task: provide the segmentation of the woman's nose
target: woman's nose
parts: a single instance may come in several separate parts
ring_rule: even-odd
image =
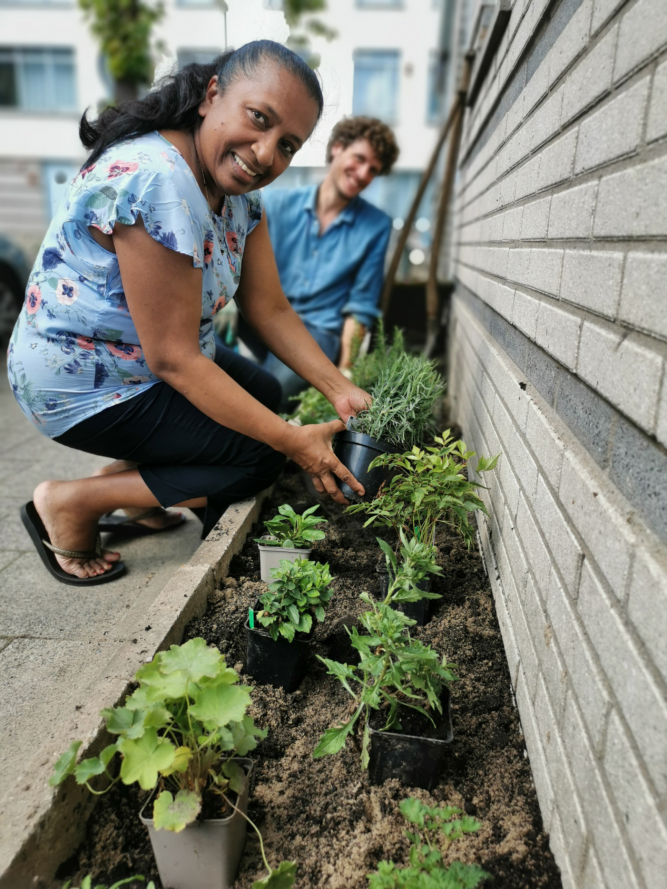
[[[253,145],[253,149],[258,162],[262,166],[267,169],[272,167],[276,144],[275,145],[275,140],[268,137],[268,134],[267,137],[259,140]]]

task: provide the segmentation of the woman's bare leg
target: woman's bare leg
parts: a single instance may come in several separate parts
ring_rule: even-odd
[[[72,481],[48,481],[41,484],[35,489],[34,498],[35,507],[43,522],[53,545],[62,549],[88,551],[94,548],[97,523],[101,515],[122,508],[145,510],[159,504],[136,469],[128,469]],[[108,571],[120,557],[118,552],[105,551],[100,558],[85,561],[56,556],[63,570],[77,577],[91,577]],[[204,507],[207,501],[205,497],[189,500],[177,505],[183,507]]]
[[[162,530],[182,522],[182,512],[169,512],[165,510],[161,514],[142,519],[137,523],[156,530]],[[113,474],[118,472],[136,468],[139,464],[130,461],[122,460],[116,460],[111,463],[94,472],[94,476]],[[147,510],[143,508],[124,508],[123,510],[129,518],[140,515]]]

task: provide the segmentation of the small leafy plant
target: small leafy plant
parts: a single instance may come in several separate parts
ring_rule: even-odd
[[[409,855],[410,866],[398,868],[393,862],[380,861],[376,873],[367,875],[370,889],[474,889],[490,875],[477,865],[470,865],[455,861],[446,868],[443,862],[443,856],[451,844],[463,836],[477,831],[482,825],[470,816],[457,817],[462,811],[454,806],[430,807],[416,798],[409,798],[402,801],[399,806],[401,813],[415,829],[405,833],[411,844]]]
[[[257,618],[260,624],[267,629],[275,642],[282,635],[288,642],[292,642],[296,632],[310,633],[314,616],[320,622],[325,619],[325,606],[333,595],[330,587],[332,580],[328,564],[323,565],[309,560],[298,559],[293,562],[286,560],[280,560],[280,567],[271,571],[274,580],[269,586],[268,591],[259,596],[262,610],[257,612]]]
[[[318,504],[305,510],[303,514],[298,515],[289,504],[283,504],[278,509],[279,515],[264,523],[270,537],[255,539],[259,544],[287,548],[309,548],[314,542],[324,539],[325,535],[324,531],[316,528],[317,524],[327,523],[327,519],[312,514],[319,508]]]
[[[137,875],[117,881],[107,889],[118,889],[122,886],[138,882],[144,883],[145,879],[142,875]],[[106,889],[105,884],[97,884],[93,887],[91,875],[87,875],[83,880],[79,889]],[[77,889],[71,885],[71,881],[67,880],[61,889]],[[155,885],[152,880],[147,884],[146,889],[155,889]]]
[[[337,411],[320,391],[311,386],[301,394],[294,396],[289,400],[299,402],[295,411],[285,419],[300,420],[301,425],[319,424],[338,419]]]
[[[475,491],[485,486],[479,482],[469,480],[467,474],[468,464],[476,454],[468,449],[463,441],[453,441],[449,429],[440,436],[435,438],[435,445],[422,449],[415,446],[408,453],[379,455],[370,465],[388,467],[393,475],[373,501],[354,504],[347,508],[350,513],[365,512],[369,517],[364,526],[373,524],[392,528],[398,534],[401,529],[426,541],[432,541],[438,524],[444,524],[457,529],[470,549],[474,538],[474,530],[469,516],[477,510],[487,513],[486,507]],[[494,470],[500,455],[490,458],[478,457],[476,472],[481,474]]]
[[[360,597],[370,608],[359,617],[365,633],[361,635],[355,627],[349,632],[351,645],[359,652],[360,662],[358,668],[320,657],[330,674],[339,679],[354,701],[354,713],[346,722],[325,731],[313,754],[315,758],[336,753],[341,749],[362,715],[366,717],[361,754],[362,768],[368,767],[370,735],[368,721],[371,710],[386,712],[386,720],[382,730],[400,731],[399,706],[411,708],[425,716],[435,725],[433,713],[442,714],[441,696],[443,688],[458,678],[454,673],[455,665],[442,661],[431,647],[411,638],[408,629],[416,623],[392,608],[390,603],[416,601],[425,596],[435,596],[416,589],[416,577],[401,564],[391,579],[386,597],[382,603],[375,603],[365,591]],[[381,545],[386,555],[393,555],[389,546],[383,541]]]
[[[235,757],[246,756],[268,732],[257,728],[247,712],[251,698],[250,689],[238,684],[239,674],[228,666],[218,650],[207,645],[203,638],[195,638],[155,655],[152,661],[138,669],[135,678],[139,685],[122,706],[102,711],[108,733],[117,736],[117,741],[103,749],[99,756],[75,762],[82,741],[75,741],[57,762],[48,784],[58,786],[70,775],[95,794],[105,793],[119,780],[128,785],[136,782],[144,791],[159,788],[153,807],[153,819],[155,828],[179,833],[200,814],[204,791],[217,795],[229,809],[237,809],[228,793],[242,794],[248,777]],[[101,791],[91,786],[90,781],[97,776],[105,776],[108,785]],[[116,754],[121,754],[119,775],[113,776],[111,764]],[[259,889],[276,885],[260,879],[254,886]],[[257,829],[247,817],[243,816],[258,833]],[[270,881],[273,872],[267,863]]]
[[[429,574],[442,575],[442,570],[436,563],[436,547],[415,537],[408,540],[401,528],[399,534],[399,551],[402,561],[399,566],[398,559],[386,541],[376,538],[385,556],[386,566],[390,581],[393,585],[392,602],[417,602],[420,598],[438,599],[442,597],[438,594],[420,589],[419,584],[426,580]]]
[[[373,400],[369,407],[359,413],[351,425],[354,431],[361,432],[373,438],[382,440],[401,448],[409,448],[421,444],[426,434],[433,425],[433,409],[436,402],[444,393],[445,383],[436,368],[435,362],[427,360],[420,356],[403,353],[383,369],[377,382],[371,390]]]

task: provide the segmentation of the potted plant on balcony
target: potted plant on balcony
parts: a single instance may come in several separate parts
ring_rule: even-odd
[[[312,632],[313,620],[324,621],[325,608],[332,595],[329,565],[300,559],[293,562],[282,559],[278,568],[272,570],[273,581],[250,613],[246,624],[247,642],[247,672],[260,683],[283,688],[289,692],[296,690],[303,679]]]
[[[308,508],[299,516],[289,504],[283,504],[278,509],[279,515],[263,523],[268,533],[256,540],[260,554],[260,574],[262,581],[270,583],[272,579],[272,570],[278,568],[283,560],[294,561],[298,559],[307,560],[312,552],[312,543],[324,539],[325,533],[315,526],[328,522],[325,518],[313,515],[320,505]]]
[[[376,464],[372,469],[370,465],[379,455],[401,452],[421,443],[427,431],[432,426],[434,405],[444,392],[444,382],[436,370],[435,363],[418,356],[403,354],[383,370],[377,383],[371,390],[373,402],[355,417],[350,419],[346,430],[333,436],[335,454],[365,488],[365,501],[375,497],[391,471],[387,468]],[[337,480],[340,489],[348,499],[359,501],[358,495],[341,480]]]
[[[267,733],[257,728],[247,712],[251,697],[250,688],[238,685],[238,673],[227,666],[220,652],[198,637],[159,653],[136,672],[137,689],[125,700],[125,705],[102,711],[107,731],[118,738],[97,756],[76,762],[81,741],[75,741],[59,759],[49,783],[55,787],[70,775],[94,793],[104,793],[119,780],[154,792],[139,816],[148,829],[162,883],[172,889],[203,889],[232,887],[245,842],[246,822],[259,833],[247,816],[248,788],[253,762],[245,757]],[[257,888],[274,886],[277,874],[293,879],[296,869],[295,862],[284,862],[276,869],[268,868],[269,876],[255,884]],[[100,791],[89,783],[99,775],[106,784]],[[119,774],[113,775],[112,763],[117,753],[121,759]],[[293,880],[279,885],[292,886]]]
[[[371,781],[378,784],[393,776],[407,786],[417,786],[430,790],[435,786],[446,757],[446,746],[452,739],[449,686],[456,678],[454,665],[440,659],[431,647],[411,638],[408,628],[416,623],[390,606],[422,596],[410,579],[398,570],[382,603],[375,603],[365,591],[360,597],[370,608],[359,618],[365,633],[361,635],[355,627],[349,632],[351,645],[359,652],[360,662],[357,667],[321,658],[329,673],[339,680],[353,699],[354,712],[345,722],[325,731],[314,752],[315,758],[339,752],[361,718],[365,720],[361,753],[362,768],[368,768]]]
[[[464,441],[453,441],[449,429],[436,439],[434,445],[423,449],[416,446],[406,453],[380,455],[371,463],[370,469],[382,469],[391,473],[391,478],[373,501],[353,504],[346,510],[351,513],[363,512],[369,516],[363,527],[370,525],[392,528],[398,537],[401,530],[426,542],[434,542],[436,529],[440,523],[454,528],[463,538],[470,549],[474,538],[474,530],[469,517],[477,510],[486,513],[486,507],[476,492],[485,485],[468,478],[468,465],[476,453],[467,449]],[[478,457],[475,472],[481,474],[494,470],[500,455],[490,458]]]

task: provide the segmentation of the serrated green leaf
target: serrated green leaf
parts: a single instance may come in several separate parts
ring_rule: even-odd
[[[158,772],[168,769],[173,762],[176,755],[176,747],[168,739],[158,737],[157,732],[154,728],[149,728],[140,739],[134,740],[121,737],[118,742],[118,747],[123,755],[123,761],[121,767],[121,780],[126,784],[138,782],[141,788],[145,790],[151,789],[157,784]]]
[[[221,770],[224,775],[229,781],[229,786],[231,790],[240,795],[245,789],[247,778],[245,771],[238,763],[233,760],[227,760],[223,765]]]
[[[162,654],[161,672],[167,675],[178,672],[184,673],[188,680],[195,683],[204,677],[213,678],[218,674],[220,663],[223,659],[219,651],[213,647],[209,647],[203,638],[197,637],[181,645],[172,645],[169,651]]]
[[[160,770],[160,774],[165,777],[175,773],[184,773],[188,768],[189,763],[193,756],[193,752],[188,746],[181,746],[176,748],[174,760],[168,768]]]
[[[155,801],[153,809],[153,821],[156,829],[162,829],[177,833],[181,831],[190,823],[196,819],[201,807],[201,799],[194,791],[180,790],[175,797],[168,791],[162,791]]]
[[[324,732],[320,740],[313,753],[313,757],[317,759],[327,755],[331,755],[335,754],[341,750],[345,744],[347,738],[351,733],[355,724],[355,719],[350,719],[348,722],[341,726],[328,729]]]
[[[292,889],[296,880],[297,862],[281,862],[278,868],[272,870],[268,877],[254,881],[252,885],[252,889]]]
[[[81,741],[73,741],[65,753],[60,756],[54,766],[54,772],[50,777],[48,781],[49,786],[58,786],[65,778],[74,773],[76,762],[77,753],[83,742]]]
[[[207,729],[212,730],[225,727],[234,722],[241,722],[250,703],[250,690],[244,686],[234,686],[226,685],[210,688],[206,688],[199,692],[195,700],[195,704],[190,707],[190,714],[204,725]]]

